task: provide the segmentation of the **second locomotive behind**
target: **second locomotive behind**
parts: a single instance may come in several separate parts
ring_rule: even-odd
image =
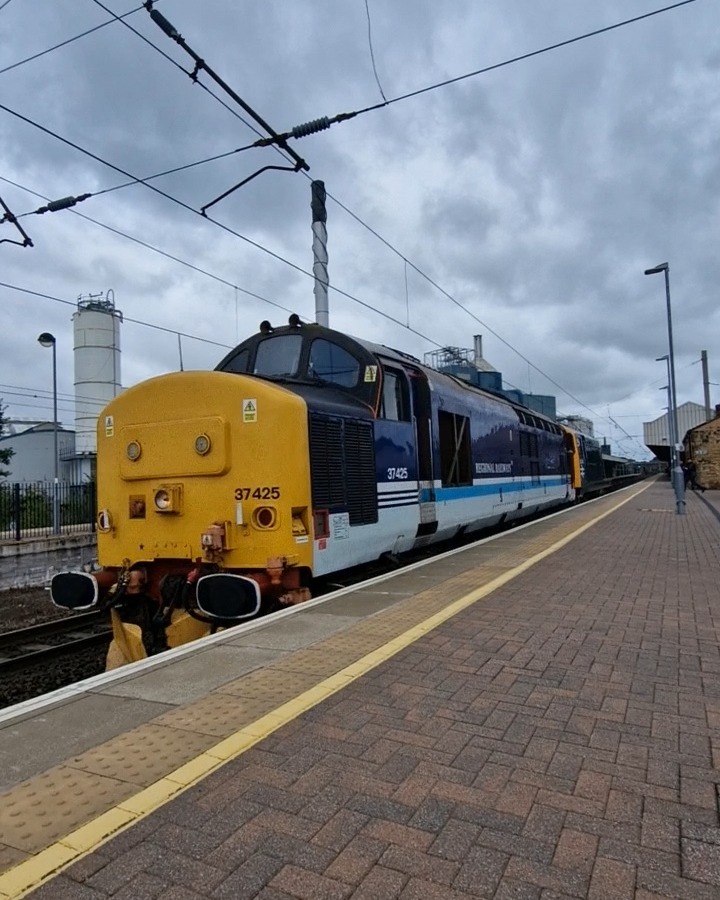
[[[288,326],[274,328],[268,323],[227,355],[212,372],[173,372],[130,387],[107,406],[98,421],[98,572],[57,574],[51,587],[54,603],[78,609],[106,602],[113,610],[114,638],[108,660],[109,668],[191,640],[211,631],[310,598],[313,579],[378,559],[384,553],[396,554],[571,503],[583,490],[582,450],[577,435],[545,417],[430,368],[405,354],[313,324],[302,324],[293,316]]]

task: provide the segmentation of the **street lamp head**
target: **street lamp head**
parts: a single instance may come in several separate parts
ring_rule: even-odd
[[[661,272],[665,272],[669,271],[669,266],[668,262],[664,262],[652,268],[645,270],[644,273],[646,275],[658,274]]]
[[[38,338],[38,342],[44,347],[53,347],[56,342],[55,336],[50,333],[45,332],[40,334]]]

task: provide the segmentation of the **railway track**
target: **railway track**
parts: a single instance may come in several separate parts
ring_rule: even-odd
[[[111,631],[106,613],[94,611],[7,632],[0,634],[0,676],[23,669],[34,668],[42,663],[54,661],[62,657],[71,656],[87,649],[109,643]]]

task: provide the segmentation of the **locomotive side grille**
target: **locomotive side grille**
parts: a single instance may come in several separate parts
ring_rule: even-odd
[[[346,501],[342,431],[342,420],[332,419],[310,416],[310,456],[313,504],[314,508],[329,508],[337,506],[344,506]]]
[[[347,420],[345,424],[345,440],[344,449],[346,465],[346,484],[348,508],[351,525],[373,523],[378,521],[378,508],[374,448],[372,424]]]
[[[370,524],[378,521],[378,508],[372,424],[368,423],[318,416],[310,416],[310,455],[313,507],[317,509],[331,509],[341,507],[348,510],[350,525]]]

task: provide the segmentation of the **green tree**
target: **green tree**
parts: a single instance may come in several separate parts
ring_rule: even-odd
[[[2,467],[8,465],[15,451],[9,447],[4,448],[0,448],[0,477],[6,477],[10,474],[8,469],[7,471]],[[0,398],[0,438],[4,433],[7,425],[7,421],[4,415],[6,407]]]

